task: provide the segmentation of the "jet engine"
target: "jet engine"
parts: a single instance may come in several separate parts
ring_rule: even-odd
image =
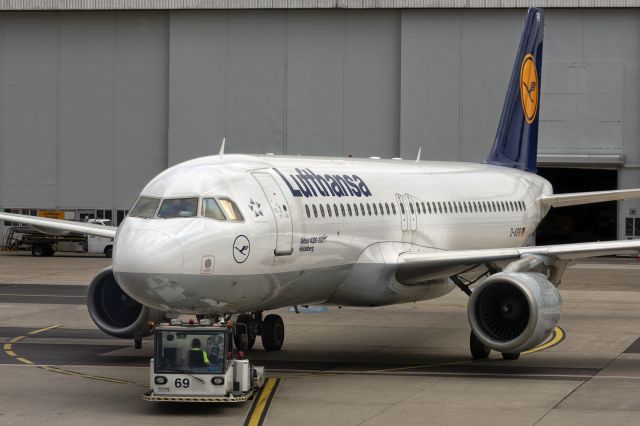
[[[486,347],[505,353],[518,353],[533,348],[548,338],[560,320],[562,299],[556,288],[543,274],[532,272],[501,272],[491,276],[473,290],[468,306],[468,317],[473,333]]]
[[[87,305],[89,313],[93,321],[103,332],[114,337],[123,338],[133,338],[137,340],[152,333],[149,328],[148,321],[158,321],[164,319],[165,313],[145,306],[128,296],[119,286],[112,271],[112,267],[107,267],[93,278],[90,284],[87,296]]]

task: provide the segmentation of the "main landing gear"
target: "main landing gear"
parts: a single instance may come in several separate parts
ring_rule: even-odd
[[[285,332],[283,320],[279,315],[273,314],[268,315],[262,319],[262,312],[256,312],[252,314],[242,314],[237,319],[233,339],[236,346],[239,350],[246,351],[250,350],[254,346],[257,335],[261,336],[264,349],[268,351],[276,351],[281,349],[283,345]],[[247,336],[246,340],[241,336],[244,332]]]

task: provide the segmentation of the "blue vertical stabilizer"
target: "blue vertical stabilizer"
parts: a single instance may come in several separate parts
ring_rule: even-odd
[[[494,143],[485,163],[521,169],[532,172],[536,171],[540,94],[544,23],[544,10],[530,7],[528,13],[505,100]]]

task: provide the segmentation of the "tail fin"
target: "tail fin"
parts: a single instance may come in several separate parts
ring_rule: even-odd
[[[487,158],[485,163],[521,169],[532,172],[536,171],[538,133],[540,93],[544,22],[544,10],[530,7],[526,20],[499,123],[494,144]]]

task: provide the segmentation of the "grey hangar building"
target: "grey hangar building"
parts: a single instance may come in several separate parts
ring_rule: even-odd
[[[546,8],[538,172],[549,179],[558,193],[640,187],[640,0],[292,0],[0,0],[0,210],[35,215],[54,211],[68,219],[107,218],[119,224],[147,181],[164,169],[190,158],[217,153],[222,139],[226,137],[227,152],[414,158],[420,146],[424,160],[482,161],[492,145],[527,8],[533,5]],[[539,229],[538,244],[640,237],[639,200],[554,209]],[[0,238],[10,224],[0,222]]]

